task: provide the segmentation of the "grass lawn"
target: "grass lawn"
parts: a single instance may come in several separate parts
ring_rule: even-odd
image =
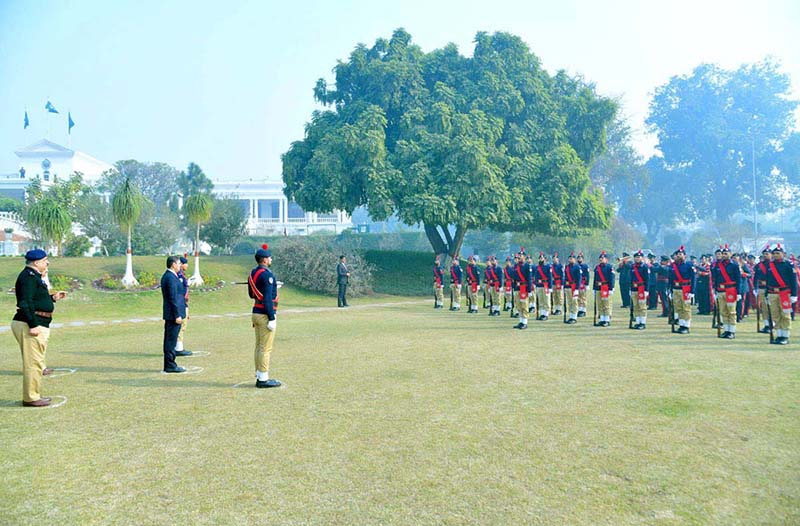
[[[162,324],[151,322],[53,330],[48,366],[78,368],[75,374],[45,380],[44,395],[67,395],[67,404],[50,410],[0,406],[0,524],[295,524],[684,525],[800,525],[800,341],[776,350],[745,321],[735,342],[717,340],[703,316],[689,336],[672,336],[663,320],[653,318],[647,332],[628,331],[626,319],[608,329],[590,328],[590,319],[570,328],[558,321],[534,322],[528,331],[513,331],[511,319],[435,311],[426,303],[287,312],[280,318],[271,372],[286,388],[259,391],[253,388],[252,332],[247,317],[194,319],[188,329],[187,348],[212,354],[179,360],[180,364],[204,367],[197,375],[160,375]],[[0,404],[19,403],[21,392],[20,359],[11,335],[5,332],[0,354]],[[233,311],[246,311],[244,300]]]

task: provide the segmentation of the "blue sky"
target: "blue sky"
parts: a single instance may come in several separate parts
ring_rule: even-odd
[[[318,77],[332,78],[331,69],[360,42],[372,44],[377,37],[389,37],[394,29],[403,26],[426,52],[454,41],[464,54],[470,54],[476,31],[509,31],[521,36],[552,73],[561,68],[595,82],[601,93],[621,97],[624,111],[636,131],[635,144],[643,154],[650,155],[655,141],[642,130],[652,90],[675,75],[685,74],[704,61],[730,68],[771,55],[779,59],[793,82],[794,96],[800,99],[800,2],[790,0],[732,1],[533,1],[338,1],[261,2],[0,0],[0,174],[16,171],[14,150],[48,135],[52,141],[67,145],[66,112],[70,110],[75,121],[71,146],[108,162],[124,159],[167,162],[181,169],[194,160],[214,179],[280,179],[280,156],[292,141],[302,138],[303,127],[316,107],[311,92]],[[43,108],[48,97],[64,116],[45,115]],[[28,109],[32,126],[23,132],[23,112]]]

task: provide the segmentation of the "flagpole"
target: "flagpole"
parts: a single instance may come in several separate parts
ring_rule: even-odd
[[[68,110],[68,148],[72,150],[71,141],[71,129],[69,121],[71,118],[71,110]]]

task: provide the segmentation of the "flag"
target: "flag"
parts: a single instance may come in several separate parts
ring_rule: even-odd
[[[29,120],[28,116],[27,111],[25,111],[24,118],[24,128],[25,130],[28,126],[29,128]]]
[[[73,126],[74,127],[75,124],[71,117],[71,113],[69,111],[68,113],[68,133],[71,134],[71,130]]]
[[[47,101],[45,108],[48,112],[57,114],[59,113],[57,110],[50,101]]]

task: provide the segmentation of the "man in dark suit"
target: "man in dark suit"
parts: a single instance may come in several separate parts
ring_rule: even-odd
[[[346,264],[346,257],[342,254],[339,258],[339,262],[337,266],[338,301],[338,307],[348,307],[346,299],[346,290],[349,279],[350,272]]]
[[[165,323],[164,328],[164,341],[163,345],[164,361],[164,373],[182,373],[186,370],[175,363],[175,349],[182,322],[186,315],[186,309],[183,285],[177,275],[180,265],[180,260],[178,256],[169,256],[166,261],[167,269],[161,278],[162,306],[162,317]]]

